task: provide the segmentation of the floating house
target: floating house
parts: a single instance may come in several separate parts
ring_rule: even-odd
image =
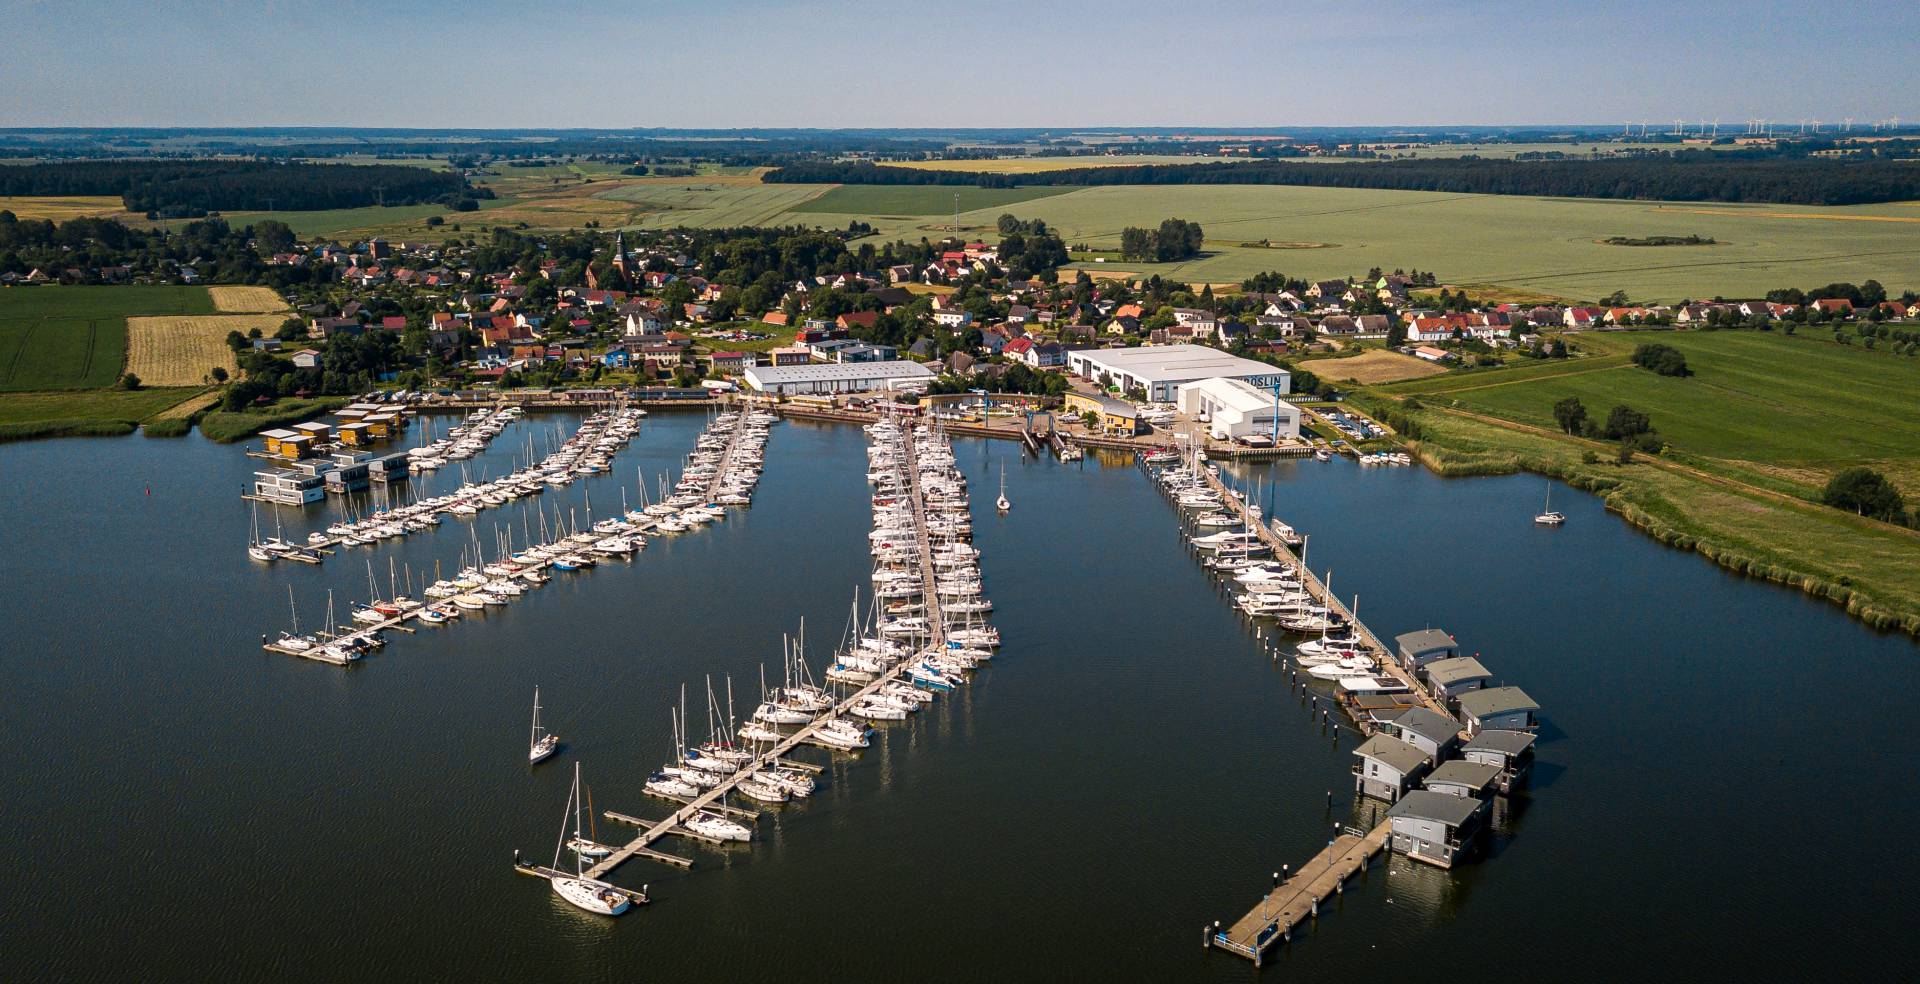
[[[1529,778],[1534,758],[1535,735],[1529,732],[1497,729],[1482,730],[1462,746],[1463,760],[1497,766],[1501,774],[1495,785],[1503,793],[1510,793],[1526,784]]]
[[[1521,688],[1510,686],[1475,689],[1461,695],[1457,701],[1459,716],[1470,737],[1489,729],[1530,731],[1537,727],[1539,706]]]
[[[1453,638],[1442,630],[1429,628],[1399,635],[1395,639],[1397,655],[1403,666],[1417,677],[1421,677],[1423,668],[1433,662],[1458,656],[1457,644]]]
[[[323,499],[325,494],[324,477],[311,467],[312,463],[305,462],[293,469],[256,472],[253,492],[255,496],[280,505],[304,506]]]
[[[1389,847],[1413,859],[1449,869],[1470,851],[1480,830],[1485,803],[1478,799],[1421,789],[1407,792],[1387,812],[1390,824]]]
[[[1444,763],[1426,776],[1422,783],[1424,789],[1445,794],[1483,800],[1488,799],[1496,788],[1502,771],[1497,766],[1462,760],[1453,760]]]
[[[1391,802],[1396,801],[1412,787],[1414,780],[1429,768],[1429,760],[1421,750],[1397,738],[1377,733],[1355,749],[1354,754],[1358,760],[1353,767],[1356,792]]]
[[[1492,674],[1474,657],[1453,657],[1434,661],[1426,666],[1426,680],[1435,696],[1450,701],[1467,691],[1480,689],[1488,685]]]
[[[1453,719],[1425,707],[1413,707],[1380,722],[1383,731],[1420,750],[1431,765],[1437,765],[1451,753],[1457,743],[1461,724]]]

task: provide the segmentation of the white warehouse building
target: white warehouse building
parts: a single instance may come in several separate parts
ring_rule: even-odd
[[[921,390],[931,383],[935,374],[925,366],[913,361],[897,360],[892,361],[773,366],[751,366],[744,369],[745,381],[751,389],[770,396],[853,393],[889,390]]]
[[[1234,440],[1250,437],[1274,437],[1278,440],[1297,439],[1300,431],[1300,410],[1291,404],[1280,400],[1269,390],[1263,390],[1240,378],[1212,378],[1178,386],[1178,406],[1183,413],[1196,417],[1205,415],[1211,435],[1217,439]]]
[[[1074,350],[1068,352],[1068,371],[1104,386],[1116,386],[1124,393],[1143,391],[1147,400],[1155,402],[1173,402],[1180,385],[1215,378],[1241,379],[1261,390],[1290,392],[1290,375],[1286,370],[1201,345],[1168,345],[1131,348]]]

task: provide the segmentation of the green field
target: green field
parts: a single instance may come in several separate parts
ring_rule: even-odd
[[[1807,486],[1817,485],[1813,478],[1859,462],[1893,462],[1902,473],[1920,459],[1920,420],[1910,410],[1920,404],[1920,359],[1833,343],[1828,332],[1789,336],[1777,332],[1642,332],[1581,336],[1580,343],[1612,351],[1594,358],[1531,364],[1511,370],[1453,374],[1387,386],[1388,391],[1553,429],[1552,405],[1563,397],[1578,397],[1596,419],[1622,402],[1649,414],[1657,431],[1678,450],[1708,458],[1757,463],[1777,478],[1804,472]],[[1653,340],[1682,350],[1694,375],[1665,378],[1626,361],[1632,346]]]
[[[90,389],[112,386],[120,376],[126,355],[126,318],[130,316],[176,314],[187,315],[216,313],[204,287],[160,286],[43,286],[0,289],[0,392]]]
[[[957,200],[961,213],[984,209],[997,209],[1023,202],[1064,194],[1072,190],[1064,187],[1035,187],[1008,189],[989,189],[966,186],[896,185],[846,185],[837,187],[794,208],[793,212],[856,215],[921,216],[952,215]]]
[[[800,217],[789,213],[834,185],[767,184],[736,176],[724,180],[693,178],[664,180],[652,179],[597,192],[595,199],[630,204],[646,212],[634,224],[645,229],[681,226],[712,228],[800,224],[817,226],[822,221],[816,217]]]

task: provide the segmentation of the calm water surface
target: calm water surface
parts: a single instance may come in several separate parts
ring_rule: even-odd
[[[142,437],[0,444],[0,664],[5,673],[6,795],[0,799],[0,979],[19,980],[629,979],[668,974],[716,979],[974,979],[1251,980],[1251,964],[1200,948],[1200,926],[1243,913],[1276,867],[1312,856],[1336,822],[1351,820],[1350,733],[1325,736],[1180,544],[1171,511],[1134,467],[1021,461],[1011,443],[960,442],[978,504],[976,536],[1007,648],[973,684],[854,757],[811,756],[832,767],[814,799],[764,815],[754,845],[721,851],[671,844],[700,862],[690,873],[632,861],[615,880],[650,886],[655,904],[615,921],[578,913],[509,867],[514,849],[550,859],[573,761],[581,762],[597,808],[660,816],[640,784],[669,751],[667,710],[686,684],[698,718],[705,675],[730,676],[744,705],[804,617],[811,650],[826,654],[866,573],[863,435],[855,428],[777,424],[755,506],[706,531],[654,542],[635,560],[567,576],[501,610],[407,636],[349,671],[261,652],[259,635],[286,627],[290,585],[305,626],[367,594],[367,567],[453,571],[470,545],[540,523],[526,507],[503,509],[311,567],[254,565],[243,554],[250,510],[233,495],[254,468],[236,447]],[[1263,481],[1277,514],[1312,534],[1310,559],[1384,636],[1437,624],[1547,708],[1537,780],[1481,862],[1452,873],[1379,863],[1264,975],[1419,972],[1424,979],[1480,980],[1495,966],[1556,979],[1891,976],[1915,957],[1905,824],[1920,809],[1905,722],[1920,652],[1795,593],[1738,578],[1634,534],[1590,497],[1557,488],[1565,529],[1533,527],[1538,478],[1441,480],[1425,472],[1306,461],[1236,470],[1237,481]],[[538,497],[537,508],[603,516],[680,461],[704,419],[660,412],[605,476]],[[496,475],[574,421],[552,414],[513,425],[470,468]],[[566,747],[546,765],[523,765],[533,686]],[[300,535],[340,515],[334,502],[282,518]],[[1014,512],[990,513],[1003,461]]]

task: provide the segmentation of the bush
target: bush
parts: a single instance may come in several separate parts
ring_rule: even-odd
[[[1660,343],[1648,343],[1637,346],[1632,356],[1633,363],[1663,376],[1683,377],[1691,374],[1686,364],[1684,354],[1671,346]]]
[[[180,437],[190,433],[193,425],[192,419],[188,417],[178,417],[154,420],[145,424],[142,429],[143,434],[148,437]]]
[[[142,388],[142,382],[136,374],[129,372],[121,376],[117,384],[117,388],[130,391],[136,391]]]

